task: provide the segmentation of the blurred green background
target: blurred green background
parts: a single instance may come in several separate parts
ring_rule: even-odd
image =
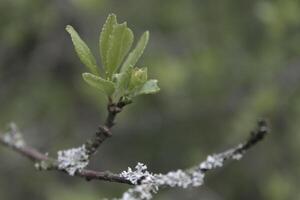
[[[112,12],[116,13],[120,21],[127,21],[138,37],[145,30],[151,30],[150,42],[139,64],[149,68],[150,77],[158,79],[161,89],[159,94],[138,98],[118,116],[114,136],[104,143],[92,162],[90,168],[118,172],[140,161],[148,165],[151,171],[160,172],[189,167],[198,163],[211,153],[221,151],[244,140],[258,119],[267,118],[272,125],[272,132],[267,139],[251,150],[242,161],[229,163],[222,169],[209,173],[203,187],[188,189],[164,189],[154,199],[172,200],[176,199],[235,200],[265,199],[274,200],[300,199],[300,155],[300,2],[296,0],[172,0],[64,0],[0,0],[0,126],[3,131],[7,123],[13,121],[18,124],[28,143],[54,156],[57,150],[77,146],[93,134],[106,115],[106,99],[85,84],[81,78],[81,72],[85,71],[74,51],[69,36],[65,31],[66,24],[74,26],[96,55],[100,29],[107,15]],[[8,149],[0,147],[0,198],[7,200],[27,199],[34,200],[93,200],[120,196],[128,187],[120,184],[95,181],[89,182],[54,172],[36,172],[31,162]]]

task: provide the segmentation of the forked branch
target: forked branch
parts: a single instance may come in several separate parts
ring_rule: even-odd
[[[108,171],[96,171],[85,169],[77,170],[73,175],[84,178],[87,180],[99,180],[136,185],[135,187],[128,190],[121,199],[151,199],[153,193],[156,193],[160,187],[164,186],[173,187],[181,187],[185,188],[191,186],[199,186],[203,184],[203,180],[206,172],[223,166],[224,161],[229,160],[238,160],[251,148],[264,138],[269,131],[266,121],[259,121],[256,129],[252,131],[249,139],[245,142],[235,147],[220,153],[208,156],[207,159],[196,166],[186,170],[182,170],[172,171],[166,174],[154,174],[147,171],[147,167],[140,163],[136,166],[136,170],[129,169],[119,174],[112,173]],[[59,163],[58,159],[50,157],[47,155],[42,153],[36,149],[27,145],[23,139],[22,135],[13,123],[10,130],[10,131],[4,134],[0,134],[0,143],[5,146],[10,148],[34,162],[37,169],[44,170],[52,170],[70,174],[67,171],[59,167]],[[108,118],[114,119],[115,115]],[[147,198],[143,198],[146,194]]]

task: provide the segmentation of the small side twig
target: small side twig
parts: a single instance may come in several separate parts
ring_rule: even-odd
[[[118,113],[120,113],[122,111],[123,107],[130,103],[131,102],[125,102],[120,100],[118,103],[114,103],[110,100],[107,107],[108,113],[107,117],[105,121],[105,124],[101,126],[99,126],[98,130],[94,136],[90,139],[86,141],[85,146],[88,155],[90,156],[96,153],[101,144],[108,138],[112,136],[111,128],[115,125],[115,119]]]
[[[241,158],[248,150],[262,140],[263,140],[267,133],[270,132],[270,128],[269,128],[267,123],[266,120],[261,120],[257,122],[257,126],[255,130],[251,131],[250,136],[246,142],[241,144],[236,147],[223,152],[218,154],[212,155],[217,159],[222,161],[222,162],[227,160],[230,159],[237,160]],[[203,172],[213,169],[214,168],[207,168],[203,165],[200,170]]]

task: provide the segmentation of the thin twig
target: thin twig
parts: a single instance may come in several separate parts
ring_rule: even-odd
[[[115,119],[118,113],[119,113],[122,111],[123,107],[130,103],[131,102],[125,103],[127,102],[119,101],[118,103],[114,103],[110,101],[107,107],[108,113],[105,123],[103,126],[99,126],[98,130],[94,136],[90,139],[86,141],[85,146],[88,155],[90,156],[96,153],[101,144],[108,138],[112,136],[111,128],[115,125]]]
[[[137,164],[134,171],[130,167],[127,171],[123,171],[121,175],[129,180],[135,184],[135,187],[128,189],[123,195],[120,199],[114,199],[117,200],[148,200],[152,199],[154,194],[158,192],[160,188],[165,187],[182,187],[180,188],[196,187],[200,186],[204,184],[204,179],[207,172],[215,169],[223,167],[226,160],[237,160],[241,159],[244,154],[252,147],[264,138],[269,131],[266,121],[259,121],[256,130],[252,131],[250,138],[246,142],[239,145],[235,147],[220,153],[207,156],[207,157],[204,161],[190,169],[184,170],[179,169],[174,171],[171,171],[165,174],[157,174],[147,171],[147,166],[141,163]]]
[[[11,148],[18,153],[26,157],[32,161],[36,163],[36,165],[37,169],[44,170],[53,170],[60,171],[66,173],[68,173],[66,171],[58,168],[56,159],[52,158],[47,155],[40,152],[36,149],[31,147],[24,144],[19,146],[9,141],[5,138],[5,134],[0,134],[0,144]],[[82,169],[82,170],[76,172],[75,175],[76,176],[84,178],[87,180],[102,180],[112,182],[123,183],[131,185],[133,184],[128,180],[124,178],[117,174],[112,173],[108,171],[100,172],[102,171],[95,171],[86,169]]]
[[[224,161],[228,160],[229,159],[237,159],[248,151],[248,150],[259,142],[263,140],[266,135],[266,134],[270,132],[270,128],[269,128],[267,123],[266,120],[260,120],[259,122],[258,120],[257,126],[255,130],[251,131],[250,136],[246,142],[237,146],[237,147],[230,149],[221,153],[213,155],[215,156],[215,157]],[[203,172],[205,172],[211,170],[211,169],[203,167],[201,168],[200,166],[200,170]]]

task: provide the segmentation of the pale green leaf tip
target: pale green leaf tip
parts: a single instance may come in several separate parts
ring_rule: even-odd
[[[120,24],[117,25],[124,27],[122,26],[127,27],[127,22],[126,21]]]
[[[85,81],[87,77],[91,76],[91,74],[86,72],[81,74],[83,75],[82,76]]]
[[[107,18],[112,18],[110,17],[117,18],[116,14],[112,13],[110,13]]]
[[[110,14],[109,14],[106,20],[106,22],[112,21],[116,23],[117,23],[117,15],[113,13],[112,13]]]
[[[152,82],[151,89],[145,92],[140,93],[142,94],[154,94],[159,92],[160,91],[160,87],[158,85],[158,80],[154,79],[150,79],[152,80],[148,80],[148,84],[151,82]],[[145,83],[146,85],[147,83],[147,82]]]
[[[155,93],[160,91],[160,88],[158,84],[158,80],[154,79],[153,81],[154,81],[156,88],[154,89],[156,89]]]
[[[142,34],[141,38],[145,37],[146,39],[146,44],[148,42],[150,34],[150,32],[148,30],[146,31]]]
[[[155,84],[156,89],[155,87],[155,92],[153,93],[156,93],[160,91],[160,88],[158,84],[158,80],[155,79],[153,80]]]
[[[74,29],[71,25],[67,25],[65,29],[66,31],[70,33],[73,29],[74,31]]]
[[[87,83],[88,81],[88,79],[91,78],[98,78],[98,76],[94,74],[86,72],[84,73],[82,73],[82,77]]]
[[[145,47],[146,47],[148,43],[150,35],[150,32],[148,30],[144,32],[145,37],[146,39],[146,41],[145,44],[146,42]]]

